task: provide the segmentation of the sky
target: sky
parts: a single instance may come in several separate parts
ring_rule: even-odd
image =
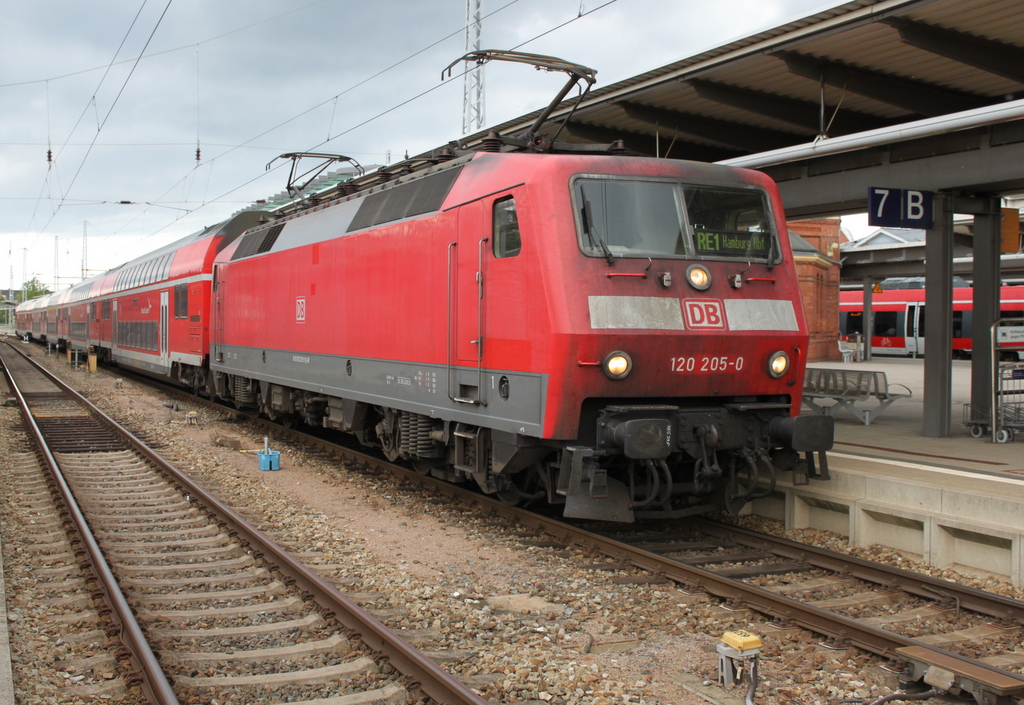
[[[285,190],[288,163],[266,166],[282,153],[311,151],[348,155],[364,165],[392,163],[461,137],[464,86],[457,67],[452,79],[442,80],[442,70],[465,53],[466,0],[50,0],[43,2],[1,1],[0,52],[0,288],[17,287],[33,276],[52,288],[64,288],[106,270],[223,219],[252,202]],[[596,69],[600,87],[837,4],[813,0],[484,0],[482,47],[551,55]],[[545,106],[565,82],[565,74],[547,74],[523,65],[492,62],[485,69],[485,128]]]

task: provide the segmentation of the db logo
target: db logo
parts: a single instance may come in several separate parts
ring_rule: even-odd
[[[296,322],[300,323],[304,323],[306,319],[306,301],[305,297],[298,297],[296,300],[296,309],[295,307]]]
[[[726,329],[726,323],[721,300],[711,299],[683,299],[683,306],[687,327],[691,329]]]

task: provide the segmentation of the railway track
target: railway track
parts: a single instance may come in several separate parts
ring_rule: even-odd
[[[522,527],[519,532],[532,545],[558,548],[574,543],[595,549],[611,558],[589,568],[618,571],[616,581],[624,583],[674,583],[689,593],[708,593],[723,600],[724,608],[739,615],[750,610],[764,614],[780,628],[766,630],[781,639],[795,628],[815,632],[824,646],[838,653],[864,649],[883,658],[903,682],[925,681],[945,691],[974,698],[980,705],[1009,705],[1024,694],[1024,656],[1019,648],[1024,611],[1022,603],[939,580],[723,525],[702,521],[644,531],[622,526],[573,527],[556,520],[507,506],[447,484],[439,483],[358,451],[341,448],[333,442],[253,419],[280,438],[286,434],[295,442],[346,457],[346,463],[367,472],[389,472],[397,475],[400,489],[417,492],[424,487],[475,506],[483,506],[485,514]]]
[[[441,703],[482,703],[486,702],[336,589],[325,577],[315,573],[92,406],[11,350],[0,350],[12,389],[22,408],[42,462],[26,452],[15,459],[18,485],[35,512],[43,551],[53,559],[43,575],[54,579],[53,591],[69,590],[60,603],[89,609],[85,623],[95,623],[107,638],[120,637],[112,661],[99,650],[90,671],[107,684],[91,683],[81,686],[110,693],[140,689],[151,703],[206,702],[400,703],[430,700]],[[54,496],[59,506],[45,507],[46,496]],[[93,633],[93,643],[106,641]]]
[[[1024,626],[1024,603],[928,576],[708,520],[694,520],[683,531],[643,531],[601,528],[601,537],[628,545],[642,559],[610,564],[606,568],[639,567],[668,579],[669,573],[685,587],[708,590],[736,608],[753,609],[772,618],[778,627],[802,626],[823,636],[828,649],[861,648],[890,660],[906,682],[921,679],[932,666],[955,672],[959,689],[975,696],[979,702],[1009,702],[1024,695],[1024,652],[1020,648]]]

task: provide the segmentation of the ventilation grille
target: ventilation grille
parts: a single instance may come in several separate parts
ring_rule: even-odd
[[[364,200],[347,230],[350,232],[398,220],[439,210],[451,187],[461,171],[461,167],[448,170],[368,196]]]
[[[273,246],[284,228],[284,224],[277,224],[267,229],[256,231],[245,235],[232,257],[232,261],[262,253],[269,251]]]

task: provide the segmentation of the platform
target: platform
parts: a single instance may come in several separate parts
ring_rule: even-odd
[[[916,458],[920,461],[979,469],[1014,473],[1024,479],[1024,433],[1014,443],[994,444],[989,438],[975,439],[970,437],[969,430],[961,424],[964,404],[970,402],[971,361],[953,360],[952,381],[951,438],[927,438],[923,436],[924,384],[924,359],[875,357],[871,362],[848,362],[811,363],[809,367],[821,367],[885,372],[890,384],[903,384],[913,392],[913,398],[899,400],[887,409],[869,426],[865,426],[851,415],[840,411],[836,416],[836,451],[848,450],[907,460]],[[810,413],[810,408],[804,407],[804,413]]]
[[[951,567],[970,573],[995,576],[1024,587],[1024,433],[1006,445],[993,443],[989,436],[976,440],[962,424],[963,404],[970,401],[971,361],[953,361],[951,437],[927,439],[923,434],[923,359],[877,358],[871,362],[827,363],[812,366],[885,372],[890,383],[905,385],[913,391],[913,398],[898,400],[868,426],[844,411],[835,416],[835,448],[829,455],[832,481],[796,486],[782,479],[773,497],[753,503],[754,513],[786,521],[787,528],[818,528],[849,536],[852,546],[878,544],[893,548],[936,567]]]

